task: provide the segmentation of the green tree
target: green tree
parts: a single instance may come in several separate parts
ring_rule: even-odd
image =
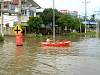
[[[0,42],[3,42],[4,41],[4,37],[0,34]]]
[[[81,31],[79,30],[80,28],[80,23],[82,27],[82,23],[80,19],[81,18],[79,18],[75,16],[74,16],[73,20],[74,18],[73,23],[73,25],[71,29],[75,29],[77,31]]]
[[[47,8],[49,9],[45,9],[43,12],[43,14],[42,12],[40,16],[42,17],[43,21],[43,22],[45,25],[52,24],[53,20],[53,9],[51,8]],[[55,19],[57,22],[58,17],[59,19],[60,14],[56,8],[55,11]]]
[[[95,21],[95,14],[94,14],[92,15],[91,16],[90,21]]]
[[[27,23],[28,24],[31,31],[34,32],[39,33],[42,26],[43,22],[41,17],[32,17],[34,16],[30,17]]]
[[[57,22],[58,22],[59,27],[65,28],[63,27],[67,26],[68,30],[69,29],[75,30],[73,29],[78,30],[80,25],[80,21],[79,18],[78,18],[75,16],[73,16],[69,14],[65,15],[63,15],[59,18]]]

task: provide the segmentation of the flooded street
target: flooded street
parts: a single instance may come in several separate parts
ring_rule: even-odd
[[[26,38],[24,44],[24,46],[16,46],[15,41],[15,37],[7,37],[6,35],[5,40],[5,42],[0,44],[0,75],[100,75],[100,42],[100,38],[96,38],[92,37],[93,38],[87,38],[83,37],[81,38],[77,41],[72,42],[72,43],[71,47],[65,48],[47,48],[42,48],[36,45],[38,44],[31,39],[33,38]]]

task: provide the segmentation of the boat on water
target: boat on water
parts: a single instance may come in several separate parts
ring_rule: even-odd
[[[59,42],[40,42],[40,43],[42,47],[46,46],[51,47],[69,47],[71,45],[71,41],[61,41]]]
[[[41,46],[44,47],[48,47],[46,46],[51,47],[69,47],[71,45],[71,41],[66,40],[62,41],[55,41],[55,34],[56,36],[55,27],[55,5],[54,0],[53,1],[53,40],[54,41],[50,42],[50,39],[48,39],[44,42],[40,42]]]

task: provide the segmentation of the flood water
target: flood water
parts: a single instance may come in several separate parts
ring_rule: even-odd
[[[100,75],[100,38],[90,37],[81,37],[77,39],[79,40],[72,42],[72,43],[71,47],[65,48],[45,48],[39,47],[39,43],[35,42],[34,42],[32,38],[26,38],[23,46],[16,46],[15,41],[15,37],[7,37],[7,36],[5,37],[5,41],[4,43],[0,43],[0,75]]]

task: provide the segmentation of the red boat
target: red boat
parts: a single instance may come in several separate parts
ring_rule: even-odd
[[[71,43],[71,41],[63,41],[61,42],[41,42],[41,46],[44,47],[44,46],[55,47],[69,47]]]

